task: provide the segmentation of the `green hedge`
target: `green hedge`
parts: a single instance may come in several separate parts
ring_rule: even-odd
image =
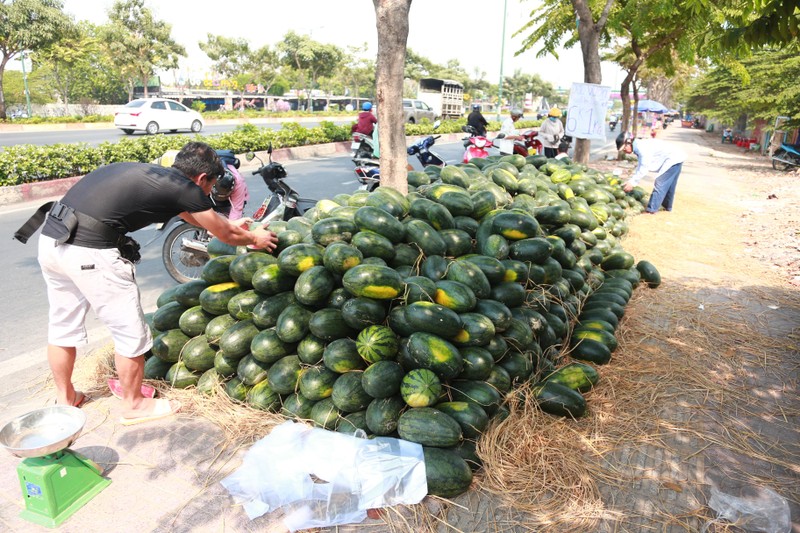
[[[338,126],[330,121],[322,121],[318,127],[306,128],[296,123],[285,123],[279,131],[247,124],[237,127],[234,131],[210,136],[196,135],[160,135],[135,138],[125,138],[115,143],[107,142],[95,147],[84,144],[60,144],[43,146],[21,145],[6,147],[0,154],[0,186],[10,186],[34,182],[52,180],[86,174],[101,165],[127,161],[149,162],[155,160],[168,150],[179,149],[189,141],[197,140],[205,142],[217,149],[228,149],[238,153],[266,150],[270,144],[275,148],[292,147],[350,140],[350,125]],[[425,135],[433,132],[432,125],[424,120],[422,124],[406,124],[406,135]],[[456,121],[444,121],[435,133],[459,133],[466,120]],[[538,125],[537,121],[518,122],[518,129],[525,129]],[[490,122],[490,130],[499,130],[499,122]]]

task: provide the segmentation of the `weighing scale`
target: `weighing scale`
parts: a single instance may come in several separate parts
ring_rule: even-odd
[[[19,515],[24,519],[43,526],[53,528],[58,526],[112,482],[102,476],[102,469],[94,462],[67,448],[78,438],[86,422],[86,415],[81,409],[70,406],[52,406],[33,411],[17,418],[6,424],[0,432],[0,444],[12,454],[25,459],[16,467],[26,508]]]

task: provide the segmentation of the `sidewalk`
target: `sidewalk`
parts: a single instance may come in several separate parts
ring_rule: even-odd
[[[662,377],[683,384],[663,398],[663,412],[652,422],[658,431],[604,455],[601,465],[608,477],[584,479],[581,484],[598,483],[600,498],[595,507],[575,510],[598,519],[591,530],[552,524],[546,530],[570,532],[696,532],[714,515],[707,507],[709,488],[752,481],[743,471],[788,497],[794,520],[794,532],[800,532],[800,473],[798,376],[796,331],[800,320],[799,292],[774,280],[769,267],[754,260],[744,245],[743,211],[762,222],[769,215],[762,184],[754,184],[748,169],[766,163],[715,144],[718,139],[698,131],[669,128],[661,136],[682,145],[690,154],[678,187],[675,212],[630,219],[631,232],[622,245],[638,258],[656,258],[665,283],[658,290],[639,289],[627,309],[614,362],[603,370],[606,394],[619,375],[637,373],[636,360],[647,359],[654,350],[670,349],[676,366],[649,369],[651,379]],[[60,532],[131,532],[281,531],[267,516],[250,522],[218,482],[239,465],[245,449],[223,448],[223,432],[209,420],[183,415],[141,426],[126,427],[118,424],[120,401],[109,395],[98,397],[84,407],[89,421],[72,449],[104,466],[112,483],[59,528]],[[403,531],[523,532],[541,529],[525,526],[534,521],[513,503],[513,496],[472,489],[423,527],[410,521]],[[4,452],[0,454],[0,530],[16,533],[49,531],[17,517],[24,506],[15,470],[20,460]],[[33,387],[0,397],[1,422],[53,402],[53,386]],[[713,375],[676,377],[680,365],[714,359],[731,363]],[[572,448],[560,450],[565,454],[588,454],[603,447],[602,434],[594,444],[576,437]],[[382,520],[367,520],[364,525],[337,528],[338,532],[391,530]],[[747,433],[757,454],[725,438],[741,430],[740,424],[753,430]],[[740,323],[740,334],[714,329],[721,314],[729,314]],[[704,403],[700,379],[722,383],[719,397],[710,383],[711,397]],[[604,413],[602,390],[587,397],[592,411]],[[690,293],[698,302],[690,309],[676,308],[676,299]],[[698,224],[697,214],[706,209],[718,218],[715,225]],[[696,333],[709,336],[708,344],[687,345]],[[587,422],[563,421],[570,428]],[[734,530],[710,527],[709,532]],[[754,403],[736,402],[742,396]],[[653,179],[642,185],[649,190]],[[652,393],[660,391],[652,381]],[[608,416],[632,416],[609,412]]]

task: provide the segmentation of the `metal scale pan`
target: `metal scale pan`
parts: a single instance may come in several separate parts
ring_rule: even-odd
[[[86,414],[80,409],[75,407],[58,405],[49,407],[38,409],[18,417],[7,423],[0,432],[0,445],[14,455],[22,458],[41,457],[53,454],[69,447],[79,436],[86,422]]]

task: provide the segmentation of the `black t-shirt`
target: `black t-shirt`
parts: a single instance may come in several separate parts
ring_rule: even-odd
[[[213,208],[213,204],[203,190],[177,169],[142,163],[115,163],[98,168],[85,176],[68,191],[61,202],[77,211],[92,217],[123,233],[133,232],[154,223],[165,222],[182,212],[197,213]],[[72,243],[97,248],[113,247],[114,245],[99,235],[79,225]],[[41,233],[56,238],[62,234],[59,221],[49,216]]]

